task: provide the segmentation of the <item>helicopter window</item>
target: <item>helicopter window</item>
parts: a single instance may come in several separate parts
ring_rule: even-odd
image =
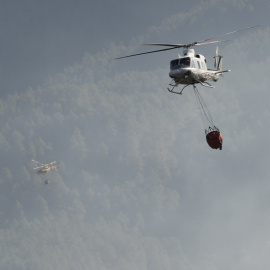
[[[189,67],[190,65],[190,58],[188,57],[184,58],[183,58],[172,60],[170,63],[170,67],[171,69],[175,69],[181,67]]]
[[[198,61],[197,60],[198,68],[201,69],[200,62]]]
[[[202,62],[200,62],[201,69],[204,69],[204,66]]]
[[[184,58],[181,58],[180,61],[180,65],[183,66],[190,66],[190,58],[188,57]]]
[[[207,69],[205,62],[201,62],[201,65],[204,70],[208,70]]]
[[[170,68],[173,69],[177,68],[179,64],[179,59],[174,59],[176,60],[172,60],[170,63]]]

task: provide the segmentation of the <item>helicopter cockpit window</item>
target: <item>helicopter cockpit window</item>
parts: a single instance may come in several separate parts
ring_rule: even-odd
[[[179,59],[174,59],[176,60],[172,60],[170,63],[170,69],[175,69],[179,67]]]
[[[171,61],[170,63],[170,67],[171,69],[175,69],[181,67],[188,67],[190,66],[190,62],[191,62],[189,57],[185,57],[185,58],[176,59]]]
[[[180,61],[180,65],[183,67],[189,67],[190,65],[190,58],[188,57],[184,58],[181,58]]]

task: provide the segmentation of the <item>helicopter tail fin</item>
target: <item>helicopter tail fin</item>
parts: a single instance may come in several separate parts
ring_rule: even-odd
[[[216,54],[214,58],[215,58],[214,67],[215,68],[220,71],[222,70],[222,64],[223,56],[219,54],[218,47],[218,45],[216,49]]]

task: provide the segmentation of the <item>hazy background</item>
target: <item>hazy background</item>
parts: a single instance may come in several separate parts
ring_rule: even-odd
[[[216,0],[194,1],[74,1],[2,0],[0,11],[1,28],[0,61],[0,143],[1,155],[0,190],[0,268],[4,270],[75,269],[206,270],[240,270],[267,269],[269,265],[270,239],[270,188],[268,164],[270,122],[269,95],[269,48],[270,38],[269,15],[270,1],[251,0],[220,1]],[[262,26],[229,36],[230,42],[218,44],[224,59],[223,69],[232,69],[212,89],[199,86],[199,90],[224,138],[223,151],[210,149],[205,140],[204,128],[192,89],[187,87],[182,96],[170,94],[166,89],[169,82],[169,62],[183,51],[171,51],[115,61],[115,57],[142,52],[148,49],[143,43],[167,42],[189,43],[257,24]],[[60,170],[43,176],[36,175],[32,158],[46,164],[55,160],[61,163]],[[212,68],[216,45],[209,45],[194,48],[208,58],[208,66]],[[46,179],[50,181],[49,185],[43,184]]]

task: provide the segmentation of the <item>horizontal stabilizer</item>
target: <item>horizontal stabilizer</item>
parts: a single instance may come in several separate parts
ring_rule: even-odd
[[[217,71],[216,74],[225,73],[226,72],[230,72],[232,70],[224,70],[222,71]]]

